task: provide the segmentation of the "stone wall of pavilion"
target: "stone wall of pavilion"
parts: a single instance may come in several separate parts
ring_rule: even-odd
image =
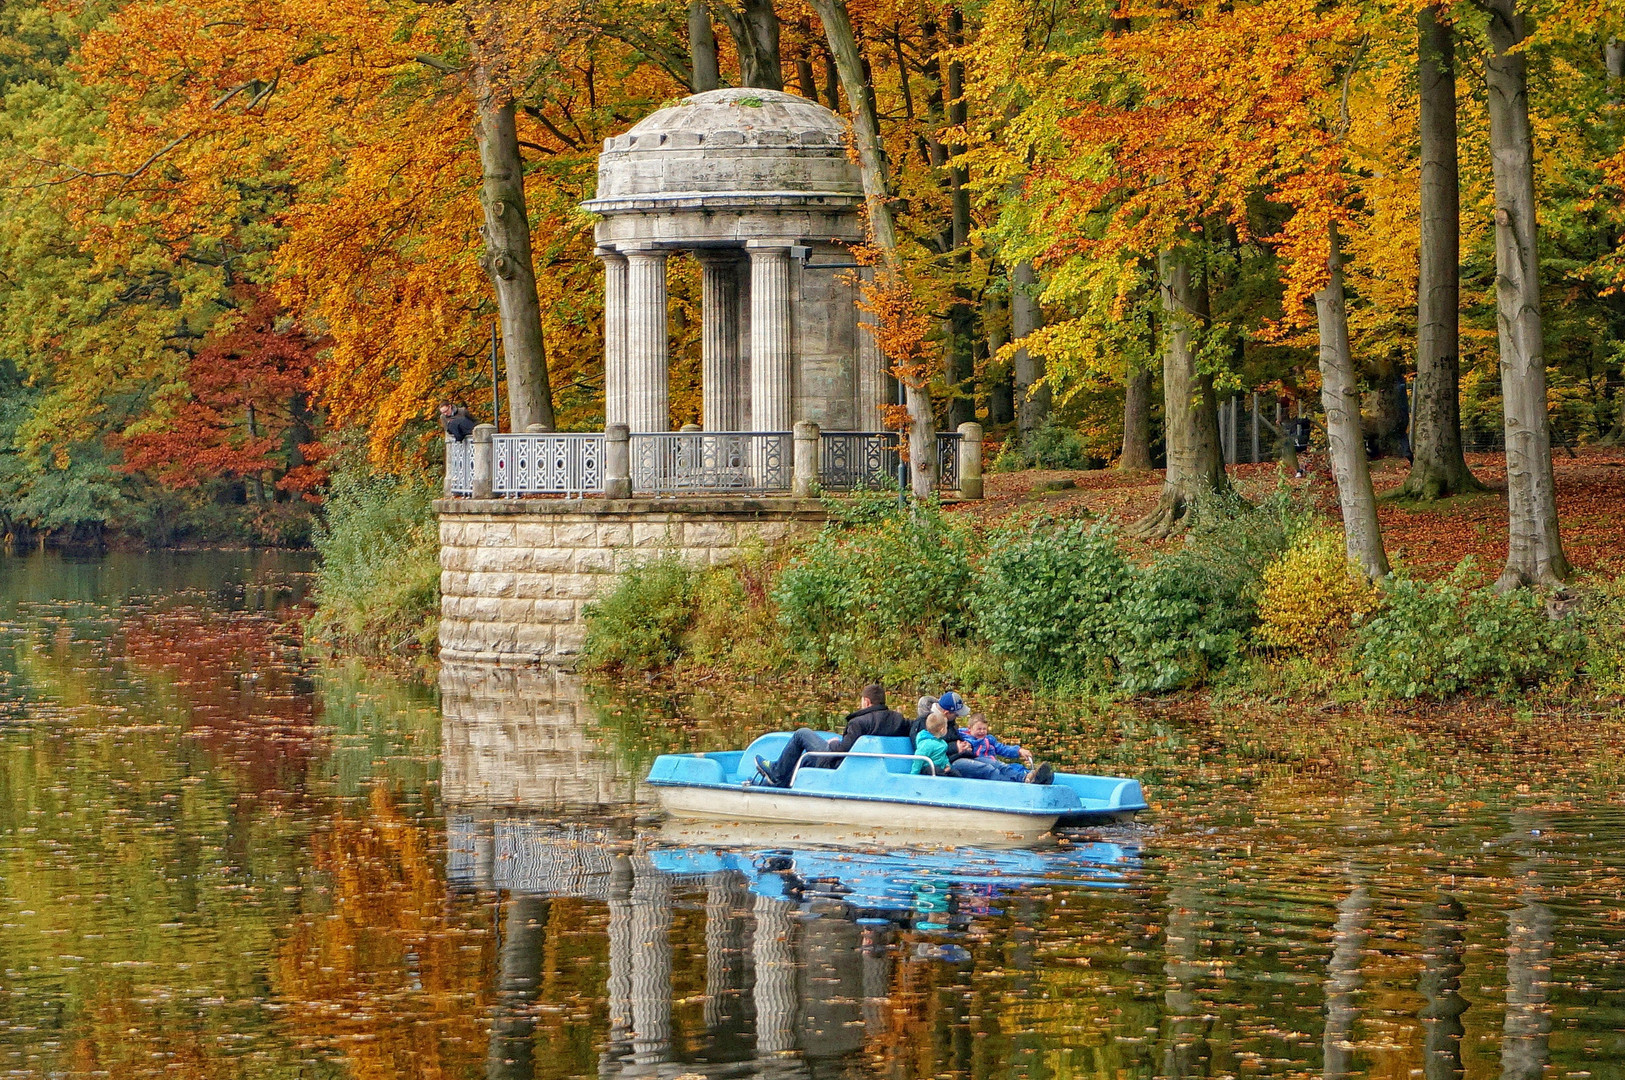
[[[795,531],[820,525],[827,515],[816,499],[772,498],[684,498],[680,503],[669,500],[448,499],[438,502],[442,566],[440,652],[443,661],[517,665],[573,663],[585,637],[584,606],[613,587],[618,575],[632,565],[670,550],[695,566],[717,565],[735,558],[748,544],[777,544]]]

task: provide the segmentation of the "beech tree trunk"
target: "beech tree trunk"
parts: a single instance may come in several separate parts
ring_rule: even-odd
[[[1125,387],[1124,430],[1122,447],[1118,467],[1123,470],[1148,470],[1152,467],[1150,449],[1150,414],[1153,377],[1150,368],[1131,371]]]
[[[533,265],[523,169],[515,123],[515,106],[505,74],[504,47],[497,15],[485,11],[484,16],[470,15],[469,35],[475,60],[472,71],[476,106],[476,132],[483,173],[482,191],[484,252],[480,261],[496,292],[502,334],[511,430],[522,431],[534,424],[552,431],[555,422]]]
[[[1319,336],[1319,366],[1322,377],[1322,401],[1326,416],[1330,459],[1340,501],[1348,555],[1372,580],[1387,576],[1390,570],[1382,542],[1360,418],[1360,393],[1350,350],[1339,238],[1334,227],[1329,237],[1328,284],[1315,295]]]
[[[896,283],[901,278],[895,226],[892,210],[889,166],[880,137],[874,97],[867,87],[865,69],[845,0],[808,0],[819,17],[850,108],[873,245],[881,253],[883,285]],[[900,371],[910,423],[908,436],[912,492],[917,498],[927,498],[933,493],[938,473],[935,421],[931,398],[925,380],[905,377]]]
[[[1497,582],[1497,589],[1560,584],[1571,573],[1559,536],[1549,430],[1547,384],[1543,346],[1532,141],[1528,110],[1526,54],[1519,48],[1526,36],[1523,18],[1516,10],[1516,0],[1483,0],[1490,17],[1488,32],[1491,49],[1485,60],[1495,198],[1497,316],[1508,480],[1509,546],[1507,563]]]
[[[1424,1025],[1423,1068],[1424,1080],[1461,1080],[1464,1072],[1461,1051],[1461,1042],[1465,1032],[1461,1017],[1468,1007],[1460,992],[1464,963],[1465,910],[1456,898],[1446,895],[1441,897],[1424,921],[1421,943],[1423,968],[1418,987],[1425,1004],[1419,1016]]]
[[[1467,468],[1462,449],[1459,397],[1459,190],[1453,30],[1442,7],[1423,7],[1417,17],[1419,43],[1420,221],[1418,294],[1417,373],[1412,411],[1412,467],[1397,494],[1426,501],[1483,488]]]
[[[691,84],[694,94],[718,89],[720,85],[720,72],[716,41],[708,0],[689,0],[688,11],[688,32],[691,57]]]
[[[717,10],[724,20],[733,39],[740,64],[741,84],[748,87],[780,91],[784,90],[780,48],[780,22],[772,0],[742,0],[738,12],[728,2],[718,5]]]
[[[1000,426],[1014,423],[1016,415],[1014,379],[1012,365],[1008,362],[995,359],[1009,340],[1008,303],[990,295],[983,305],[982,324],[987,332],[988,359],[985,366],[985,379],[988,397],[988,420],[990,425]]]
[[[1212,376],[1199,373],[1190,334],[1199,317],[1189,266],[1180,255],[1164,253],[1160,259],[1160,290],[1166,340],[1163,353],[1164,427],[1168,461],[1158,506],[1130,528],[1133,533],[1144,536],[1168,536],[1189,524],[1205,498],[1230,490],[1220,446],[1216,399]]]
[[[1024,346],[1015,353],[1013,365],[1014,369],[1018,431],[1025,436],[1040,426],[1049,415],[1053,393],[1048,384],[1038,385],[1045,373],[1045,361]],[[1039,286],[1033,265],[1028,261],[1021,261],[1012,270],[1011,307],[1011,338],[1018,342],[1043,326],[1043,313],[1038,300]]]

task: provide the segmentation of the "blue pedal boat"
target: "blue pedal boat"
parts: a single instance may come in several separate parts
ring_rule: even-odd
[[[1147,806],[1139,781],[1125,778],[1056,773],[1050,786],[970,779],[911,772],[918,757],[909,739],[865,736],[845,755],[807,755],[786,789],[753,785],[756,757],[775,760],[790,737],[785,731],[762,735],[744,751],[660,755],[647,777],[667,812],[677,818],[835,826],[887,830],[927,829],[942,836],[1000,836],[1017,840],[1035,839],[1057,827],[1129,821]]]

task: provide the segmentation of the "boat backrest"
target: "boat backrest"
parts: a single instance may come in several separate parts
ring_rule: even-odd
[[[875,753],[901,755],[910,755],[914,753],[913,741],[905,737],[864,736],[856,740],[852,748],[853,753]],[[897,758],[892,758],[881,760],[858,758],[843,762],[841,767],[845,769],[868,763],[885,766],[886,771],[898,773],[908,773],[912,771],[913,761]]]
[[[759,737],[748,746],[741,756],[733,780],[738,783],[756,776],[756,757],[761,756],[771,763],[775,761],[783,751],[790,737],[790,732],[768,732]]]

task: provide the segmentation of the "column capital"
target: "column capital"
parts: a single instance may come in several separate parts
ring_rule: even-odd
[[[670,249],[648,245],[639,245],[635,246],[621,246],[618,250],[620,254],[629,259],[658,259],[664,261],[671,253]]]
[[[692,256],[703,265],[730,264],[735,264],[743,262],[745,257],[745,251],[738,247],[724,247],[720,248],[698,248],[692,249]]]
[[[788,257],[791,248],[796,245],[794,241],[779,239],[753,239],[745,242],[744,246],[746,251],[753,257],[757,255],[781,254]]]
[[[595,256],[607,262],[621,261],[625,261],[625,255],[615,247],[606,245],[597,245],[594,252]]]

